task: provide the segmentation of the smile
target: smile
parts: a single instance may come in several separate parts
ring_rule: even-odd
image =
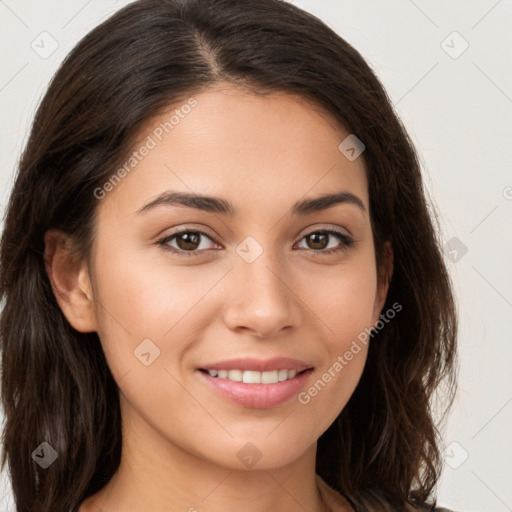
[[[285,369],[261,372],[252,370],[230,370],[200,369],[196,373],[207,387],[215,394],[233,403],[247,408],[266,409],[279,406],[287,402],[297,395],[304,388],[309,377],[313,371],[312,367],[299,372]],[[283,380],[279,379],[280,375]]]

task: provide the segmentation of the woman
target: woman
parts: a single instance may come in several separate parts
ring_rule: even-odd
[[[435,390],[445,382],[447,411],[455,390],[456,318],[454,301],[438,238],[424,194],[417,156],[379,81],[358,52],[315,17],[281,0],[140,0],[126,6],[87,35],[68,56],[53,79],[38,110],[9,201],[0,253],[2,378],[2,398],[5,415],[3,466],[8,461],[17,511],[238,510],[379,511],[436,510],[435,486],[441,472],[440,436],[430,408]]]

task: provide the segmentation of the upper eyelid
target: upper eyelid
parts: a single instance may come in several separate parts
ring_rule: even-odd
[[[346,235],[352,237],[352,232],[347,227],[325,223],[312,223],[312,224],[300,230],[299,233],[303,231],[302,237],[306,235],[313,232],[333,229],[334,230],[344,230]],[[218,236],[215,234],[209,234],[207,231],[211,229],[200,224],[198,228],[193,225],[188,226],[186,223],[184,227],[180,227],[165,237],[171,236],[179,234],[183,232],[192,231],[202,231],[205,235],[214,238]]]

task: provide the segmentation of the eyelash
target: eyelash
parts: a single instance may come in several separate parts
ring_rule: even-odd
[[[339,239],[343,244],[341,247],[325,250],[305,249],[311,252],[323,256],[346,251],[356,243],[352,238],[338,230],[330,228],[332,229],[322,229],[309,232],[304,235],[299,242],[308,236],[319,233],[333,235]],[[167,245],[169,241],[182,234],[187,233],[193,233],[202,235],[213,241],[210,235],[198,229],[185,229],[174,233],[165,237],[157,242],[164,250],[176,254],[186,256],[200,256],[204,250],[187,251],[179,249],[176,249]]]

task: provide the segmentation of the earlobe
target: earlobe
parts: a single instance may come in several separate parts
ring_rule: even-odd
[[[63,313],[71,325],[79,332],[93,332],[97,330],[95,315],[93,294],[86,260],[78,261],[75,255],[71,252],[72,244],[69,236],[59,230],[53,229],[45,232],[45,247],[44,260],[47,273],[56,299]]]

